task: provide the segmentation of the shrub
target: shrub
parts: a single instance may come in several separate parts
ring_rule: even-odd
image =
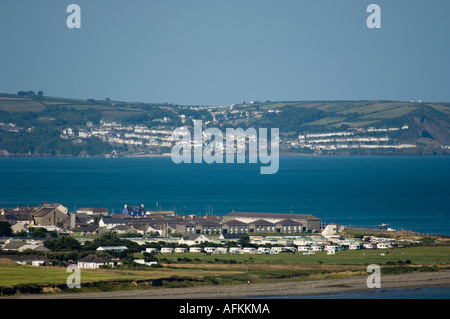
[[[397,266],[393,266],[391,267],[385,267],[381,268],[381,273],[384,274],[398,274],[409,273],[417,270],[417,268],[415,267]]]
[[[436,272],[439,270],[435,267],[429,266],[422,266],[417,269],[418,272]]]
[[[204,279],[206,281],[216,285],[219,284],[219,283],[215,277],[213,276],[205,276]]]

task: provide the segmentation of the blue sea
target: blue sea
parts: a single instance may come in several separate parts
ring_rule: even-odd
[[[366,292],[333,293],[332,294],[316,295],[294,296],[271,296],[266,299],[450,299],[450,287],[433,287],[431,288],[407,289],[376,289]],[[259,297],[256,299],[265,299],[260,297]]]
[[[338,223],[350,226],[375,226],[386,222],[391,228],[411,230],[418,232],[450,235],[450,157],[432,156],[288,156],[280,158],[279,172],[272,175],[260,175],[261,164],[175,164],[168,158],[0,158],[0,208],[42,204],[44,201],[61,203],[73,211],[81,207],[107,207],[110,212],[120,213],[125,205],[144,205],[147,210],[176,210],[179,215],[193,214],[202,215],[209,214],[221,216],[234,211],[288,213],[312,214],[327,223]]]

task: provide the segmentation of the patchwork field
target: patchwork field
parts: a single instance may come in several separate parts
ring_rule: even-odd
[[[353,250],[338,252],[334,255],[328,255],[324,252],[318,252],[314,255],[309,255],[281,253],[277,255],[209,255],[194,253],[157,255],[161,267],[155,268],[147,267],[135,269],[131,268],[81,270],[82,291],[102,291],[144,289],[151,287],[184,287],[210,285],[221,285],[240,284],[249,282],[256,283],[287,281],[306,281],[342,278],[350,276],[367,275],[366,268],[368,264],[376,264],[381,267],[382,273],[389,274],[409,273],[413,271],[424,272],[436,272],[450,268],[450,245],[439,247],[424,247],[402,248],[382,251],[378,250]],[[27,291],[26,286],[39,287],[40,291],[46,291],[52,287],[58,287],[64,290],[68,276],[72,273],[67,273],[65,267],[41,267],[2,265],[0,269],[0,288],[4,295],[10,288]]]
[[[0,99],[0,110],[7,112],[21,113],[24,112],[40,112],[45,109],[45,105],[37,101],[22,99]]]

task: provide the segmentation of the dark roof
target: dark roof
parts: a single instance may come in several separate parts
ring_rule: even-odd
[[[105,224],[123,224],[125,223],[124,219],[120,218],[104,217],[102,219]]]
[[[78,218],[85,219],[92,218],[91,216],[86,213],[75,213],[75,217]]]
[[[140,231],[146,231],[148,227],[148,225],[134,225],[133,228]]]
[[[68,215],[67,216],[67,217],[63,219],[63,223],[69,225],[71,224],[71,218],[73,214],[75,217],[75,221],[77,225],[80,224],[87,224],[89,221],[90,220],[94,218],[92,216],[85,213],[72,213]]]
[[[114,213],[108,216],[109,217],[113,218],[126,219],[132,219],[133,217],[127,214],[120,214]]]
[[[13,208],[5,210],[5,214],[17,214],[26,213],[30,213],[36,210],[39,207],[16,207],[18,208]]]
[[[19,221],[33,221],[33,217],[31,213],[29,212],[23,212],[14,215],[17,219]]]
[[[193,221],[188,221],[184,220],[179,222],[178,221],[177,225],[192,226],[196,226],[198,224]]]
[[[32,255],[3,255],[2,258],[7,258],[13,260],[17,262],[30,261],[42,261],[47,262],[51,261],[46,257],[44,256]]]
[[[5,220],[10,222],[14,222],[18,220],[17,216],[9,214],[7,215],[2,215],[1,218],[0,216],[1,220]]]
[[[33,250],[33,251],[38,252],[49,252],[50,250],[50,249],[42,245],[43,246],[39,246],[34,249]]]
[[[33,214],[34,217],[42,217],[46,215],[54,210],[55,210],[55,208],[49,207],[42,207],[42,208],[38,210],[38,211]]]
[[[56,208],[60,206],[63,206],[59,203],[44,203],[44,207],[52,208]]]
[[[237,226],[243,225],[247,225],[249,224],[236,220],[230,220],[226,221],[222,224],[229,225],[239,225]]]
[[[220,220],[214,220],[216,221],[210,220],[200,220],[195,224],[202,226],[219,226],[222,224],[218,221]]]
[[[99,257],[95,255],[91,254],[79,260],[79,262],[97,263],[106,263],[110,262],[110,259],[102,257]]]
[[[16,250],[23,246],[27,244],[25,241],[10,241],[10,242],[4,245],[2,249],[5,250]]]
[[[233,218],[239,217],[258,218],[272,218],[293,219],[299,219],[314,220],[318,220],[320,219],[316,217],[308,214],[294,214],[272,213],[268,213],[248,212],[232,212],[230,213],[225,215],[224,217]]]
[[[293,220],[289,219],[285,219],[276,223],[277,225],[290,226],[301,226],[302,224]]]
[[[81,225],[83,226],[76,227],[72,229],[72,232],[93,232],[100,228],[99,226],[95,225]]]
[[[120,230],[126,231],[135,229],[131,226],[129,226],[124,224],[122,225],[115,226],[115,227],[111,229],[113,230],[122,231]]]
[[[139,218],[137,219],[133,219],[129,221],[127,219],[127,224],[134,225],[149,225],[164,223],[166,222],[159,220],[155,220],[148,218]]]
[[[272,226],[275,224],[262,219],[258,219],[258,220],[251,222],[248,224],[254,225],[271,226]]]

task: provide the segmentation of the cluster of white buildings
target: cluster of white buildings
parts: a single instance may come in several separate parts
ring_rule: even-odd
[[[401,127],[377,128],[370,127],[368,128],[355,128],[349,131],[341,132],[315,133],[304,133],[299,135],[297,139],[287,139],[283,141],[289,147],[298,147],[313,150],[318,150],[373,149],[408,149],[415,148],[417,145],[404,143],[400,144],[394,139],[388,136],[389,133],[410,129],[406,124]],[[142,125],[123,125],[114,121],[108,121],[102,120],[99,125],[94,125],[90,121],[85,127],[76,130],[72,128],[64,128],[61,133],[61,137],[66,139],[71,138],[76,142],[80,142],[84,139],[95,136],[112,145],[129,145],[139,147],[172,147],[175,142],[172,138],[172,131],[168,125],[171,119],[167,118],[158,119],[161,124],[160,129],[150,129]],[[220,124],[221,120],[234,121],[236,125],[241,121],[245,121],[251,118],[260,118],[265,113],[262,111],[235,109],[232,107],[203,108],[211,113],[213,121],[205,121],[205,125],[212,124]],[[182,123],[187,123],[187,117],[183,114],[179,114]],[[245,147],[237,145],[234,152],[240,152],[239,147]],[[280,110],[269,110],[266,112],[280,112]],[[216,145],[220,148],[224,149],[224,145]],[[384,132],[386,136],[378,136]],[[194,109],[201,110],[201,106]],[[250,139],[249,143],[255,142]],[[203,141],[207,140],[205,135]]]
[[[69,138],[74,139],[75,142],[82,142],[82,139],[97,137],[108,143],[113,144],[143,146],[165,146],[169,147],[172,145],[171,140],[172,131],[165,128],[157,129],[148,129],[147,127],[140,125],[123,125],[114,121],[101,121],[99,126],[95,126],[91,123],[88,123],[86,127],[76,130],[73,128],[64,128],[61,132],[61,138],[67,139]],[[164,123],[164,119],[160,120]]]
[[[271,247],[273,248],[261,247],[257,248],[253,247],[229,247],[231,248],[223,247],[198,247],[194,246],[189,248],[183,247],[163,247],[160,251],[153,248],[147,248],[145,252],[162,253],[160,254],[183,253],[188,253],[186,252],[195,253],[220,254],[230,254],[234,255],[241,254],[271,254],[269,255],[277,254],[281,252],[291,252],[298,251],[293,247]]]
[[[298,141],[292,141],[290,146],[298,146],[302,148],[307,148],[313,150],[328,150],[351,149],[401,149],[414,148],[417,146],[413,144],[399,144],[395,143],[395,140],[387,136],[375,137],[377,136],[366,136],[367,133],[385,132],[387,133],[402,130],[407,130],[408,126],[405,125],[400,128],[379,128],[381,129],[372,128],[364,129],[360,128],[352,132],[335,132],[311,134],[300,134],[298,137]]]
[[[396,242],[390,238],[371,237],[360,240],[352,239],[340,239],[328,236],[250,236],[250,243],[256,246],[270,243],[270,246],[227,247],[223,245],[228,241],[237,239],[227,239],[222,236],[216,237],[206,237],[203,233],[195,236],[162,238],[129,238],[129,240],[142,244],[153,242],[157,243],[163,241],[167,244],[173,244],[160,249],[154,248],[146,248],[143,252],[150,253],[171,254],[194,253],[219,254],[229,254],[233,255],[244,254],[253,254],[276,255],[280,253],[301,253],[305,255],[313,255],[317,252],[326,251],[328,255],[334,255],[337,251],[357,249],[391,249]],[[32,250],[38,253],[50,251],[43,246],[43,240],[19,240],[7,239],[0,242],[0,250],[20,252],[27,250]],[[79,268],[97,268],[103,265],[117,266],[120,262],[108,258],[89,255],[78,262]],[[50,260],[40,255],[4,255],[19,264],[40,266],[49,264]],[[97,251],[104,251],[119,252],[129,249],[125,246],[100,246]],[[151,266],[158,262],[152,261],[148,262],[143,259],[134,259],[137,263]]]
[[[361,239],[353,238],[343,238],[337,235],[331,236],[249,236],[251,246],[247,247],[225,247],[227,240],[222,236],[209,238],[202,234],[179,239],[174,238],[164,242],[175,244],[168,247],[162,247],[160,250],[155,248],[146,248],[145,252],[150,253],[159,253],[163,254],[184,253],[231,254],[262,254],[271,255],[278,254],[282,252],[293,253],[301,253],[304,255],[313,255],[317,252],[326,251],[329,256],[338,251],[365,249],[392,249],[396,242],[393,238],[375,237],[365,237]],[[229,240],[236,240],[235,238]]]
[[[0,122],[0,131],[16,132],[16,133],[20,131],[23,128],[18,127],[16,124],[12,123],[4,123]]]

